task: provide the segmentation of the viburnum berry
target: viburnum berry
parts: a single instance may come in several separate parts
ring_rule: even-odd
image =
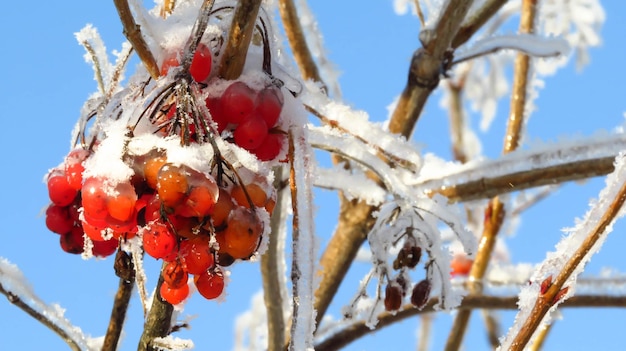
[[[413,305],[418,308],[423,308],[427,302],[429,297],[432,285],[428,279],[424,279],[416,284],[413,289],[410,300]]]
[[[227,226],[224,232],[224,236],[223,249],[220,242],[220,250],[224,251],[236,259],[245,259],[251,256],[258,246],[263,230],[263,224],[259,218],[253,210],[241,207],[237,207],[231,213],[227,221]]]
[[[397,270],[403,267],[413,268],[419,263],[421,256],[422,249],[414,243],[414,240],[407,240],[399,251],[397,256],[393,263],[393,268]]]
[[[259,160],[264,161],[269,161],[275,159],[280,153],[285,143],[285,138],[284,134],[280,133],[275,133],[269,132],[263,141],[258,147],[251,151]]]
[[[256,111],[265,121],[268,127],[271,128],[276,125],[280,115],[283,106],[284,100],[283,94],[279,88],[275,86],[268,86],[259,92],[256,99]]]
[[[176,213],[186,217],[204,217],[209,215],[213,212],[213,208],[219,196],[219,190],[216,182],[212,176],[191,169],[187,169],[188,177],[188,184],[190,188],[187,194],[182,202],[176,210]]]
[[[259,147],[264,141],[268,134],[268,128],[264,119],[257,114],[251,114],[242,120],[240,124],[235,129],[233,133],[234,140],[237,145],[247,150],[253,150]]]
[[[168,225],[159,221],[147,223],[143,230],[143,246],[146,253],[157,259],[163,259],[170,262],[175,257],[178,243],[176,235],[171,230]]]
[[[256,92],[243,82],[237,81],[228,86],[220,99],[221,108],[229,123],[239,124],[241,122],[255,110],[255,104]]]
[[[167,158],[164,156],[158,156],[154,157],[151,157],[144,161],[143,170],[144,179],[149,187],[156,190],[157,184],[157,179],[158,173],[162,166],[167,162]]]
[[[134,188],[130,182],[121,182],[116,184],[113,190],[112,194],[108,194],[106,201],[107,201],[107,210],[109,215],[113,218],[119,221],[124,222],[131,220],[136,216],[136,210],[135,205],[138,198]]]
[[[88,150],[82,149],[74,149],[66,156],[65,161],[64,169],[68,182],[71,187],[77,191],[82,189],[82,176],[85,168],[84,167],[83,162],[89,157],[90,153]]]
[[[184,270],[183,266],[179,261],[175,260],[167,263],[162,271],[162,275],[165,283],[167,283],[170,287],[175,288],[179,288],[187,284],[188,278],[188,272]]]
[[[203,43],[199,43],[197,47],[191,62],[189,70],[192,77],[196,82],[202,82],[206,80],[209,76],[211,71],[212,65],[212,54],[210,49]]]
[[[168,283],[164,281],[161,286],[159,290],[162,299],[173,305],[179,304],[185,300],[189,295],[190,291],[188,284],[184,284],[179,287],[171,287]]]
[[[209,299],[214,299],[218,297],[222,294],[225,284],[223,274],[218,269],[211,271],[206,271],[201,274],[194,276],[194,283],[198,291],[204,298]]]
[[[59,234],[63,234],[67,233],[73,229],[74,225],[74,219],[71,217],[68,206],[59,206],[54,204],[50,204],[46,210],[45,216],[46,214],[45,222],[48,229],[53,232]]]
[[[60,245],[63,250],[68,253],[73,254],[81,254],[84,250],[84,241],[83,232],[80,227],[75,226],[68,232],[60,236]]]
[[[396,311],[400,308],[402,304],[402,300],[403,296],[401,288],[396,284],[391,283],[386,286],[385,292],[384,303],[386,311]]]
[[[451,262],[451,276],[463,275],[467,275],[470,271],[473,263],[473,260],[469,258],[464,254],[456,254],[453,258]]]
[[[107,195],[104,190],[105,184],[101,178],[93,177],[89,177],[84,180],[84,182],[81,193],[85,219],[90,222],[95,221],[103,221],[108,217],[107,200]]]
[[[181,241],[178,255],[184,270],[192,274],[201,274],[214,265],[214,258],[208,236],[198,236],[195,238]]]
[[[162,63],[161,66],[160,72],[161,76],[166,76],[170,69],[174,67],[178,67],[180,64],[178,56],[178,52],[170,52],[165,58]]]
[[[255,183],[251,183],[244,186],[238,185],[234,186],[231,191],[231,196],[233,200],[235,200],[238,205],[249,208],[251,207],[250,202],[257,207],[264,207],[267,201],[267,195],[263,189],[259,184]],[[250,200],[246,197],[246,192],[250,198]]]
[[[55,204],[61,206],[69,206],[73,202],[79,192],[71,186],[67,178],[64,170],[56,169],[49,173],[47,180],[47,184],[49,196],[50,200]]]
[[[86,236],[90,238],[94,242],[98,241],[102,241],[107,240],[103,237],[103,233],[106,233],[106,228],[100,227],[92,224],[87,221],[83,220],[81,222],[81,227]]]
[[[206,106],[210,112],[212,121],[216,123],[219,134],[220,133],[225,130],[229,123],[229,120],[223,110],[221,104],[221,98],[212,98],[208,97],[205,101]]]
[[[94,241],[92,251],[93,255],[97,257],[107,257],[115,253],[119,245],[119,241],[115,238],[111,238],[111,239],[103,241]]]
[[[221,227],[226,221],[230,213],[235,206],[233,202],[230,194],[225,190],[221,188],[219,190],[219,196],[212,213],[211,218],[214,227],[217,228]]]
[[[157,192],[163,204],[168,207],[173,208],[180,204],[184,199],[188,189],[188,181],[186,173],[181,166],[177,166],[171,163],[166,163],[160,169],[157,176]]]

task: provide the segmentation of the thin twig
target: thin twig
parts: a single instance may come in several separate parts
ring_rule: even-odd
[[[237,79],[242,73],[253,32],[256,22],[261,4],[261,0],[240,0],[237,4],[233,17],[227,44],[221,56],[220,70],[219,75],[223,78],[229,80]]]
[[[470,13],[459,29],[451,43],[452,48],[457,48],[469,40],[489,19],[493,17],[508,0],[487,0],[481,7],[474,12]]]
[[[530,347],[529,346],[529,351],[537,351],[541,350],[550,331],[551,331],[554,324],[554,320],[553,322],[546,325],[540,330],[539,331],[537,336]]]
[[[433,316],[430,314],[424,314],[420,319],[420,328],[418,336],[418,340],[417,351],[427,351],[429,350],[432,326],[433,322]]]
[[[500,324],[497,318],[492,311],[482,310],[482,314],[486,329],[487,333],[487,337],[491,346],[495,351],[500,344],[499,338],[501,335],[501,331]]]
[[[584,258],[598,241],[607,228],[613,221],[624,204],[626,200],[626,184],[624,182],[606,211],[596,226],[587,236],[576,251],[566,263],[545,293],[539,295],[531,312],[528,318],[523,324],[513,341],[510,350],[515,351],[522,350],[526,346],[533,334],[555,302],[557,294],[561,292],[564,287],[566,281],[571,277],[575,270],[581,263]]]
[[[297,10],[292,0],[279,0],[279,6],[280,14],[285,30],[286,35],[298,67],[299,67],[302,78],[306,80],[312,80],[322,85],[323,92],[327,93],[327,87],[320,75],[319,70],[313,58],[306,41],[297,12]]]
[[[131,256],[122,250],[118,250],[114,263],[114,267],[116,274],[120,279],[117,292],[115,296],[111,315],[101,351],[113,351],[117,350],[119,341],[124,324],[135,281],[135,274],[134,265]]]
[[[5,295],[10,303],[14,305],[57,334],[61,339],[67,343],[71,350],[76,351],[82,351],[81,347],[76,340],[75,340],[62,328],[43,314],[33,308],[25,302],[17,295],[10,291],[5,289],[0,281],[0,294]]]
[[[105,96],[107,92],[105,86],[103,75],[102,76],[101,64],[99,61],[94,49],[89,41],[85,40],[81,42],[82,45],[90,56],[93,63],[96,79],[98,85],[98,89],[103,96]]]
[[[152,301],[152,305],[146,318],[143,332],[138,345],[138,351],[155,351],[157,350],[152,343],[153,340],[158,337],[165,337],[170,333],[173,308],[171,304],[163,300],[160,294],[160,288],[163,283],[163,278],[160,274]],[[163,267],[165,266],[166,262],[164,262]]]
[[[172,13],[173,10],[175,6],[176,2],[175,0],[163,0],[163,4],[161,8],[160,13],[161,17],[165,18]]]
[[[160,75],[160,71],[155,59],[142,35],[139,25],[135,21],[131,11],[127,0],[114,0],[114,3],[123,26],[123,33],[131,44],[150,75],[153,79],[157,79]]]
[[[268,351],[281,350],[285,343],[285,324],[283,306],[283,302],[286,296],[283,296],[281,287],[282,281],[278,278],[284,273],[280,271],[279,260],[279,249],[278,234],[281,229],[283,208],[286,205],[282,193],[284,190],[281,185],[283,181],[283,167],[275,168],[275,176],[274,187],[279,190],[279,194],[277,194],[275,207],[270,222],[271,227],[270,238],[267,250],[261,257],[261,270],[263,286],[264,302],[267,312],[268,340]]]
[[[366,325],[366,321],[359,321],[345,327],[321,341],[315,346],[315,350],[320,351],[327,351],[338,350],[359,338],[373,331]],[[514,310],[518,309],[517,303],[518,301],[518,296],[510,296],[506,297],[498,296],[476,295],[467,295],[457,309],[462,310],[482,309],[491,310]],[[593,308],[608,307],[615,307],[626,308],[626,296],[620,296],[608,295],[604,296],[592,295],[581,295],[572,297],[562,303],[561,307],[566,308],[595,307]],[[383,312],[378,317],[377,331],[383,328],[410,317],[418,315],[436,312],[434,306],[438,304],[438,298],[432,298],[421,311],[412,305],[406,305],[395,313]]]

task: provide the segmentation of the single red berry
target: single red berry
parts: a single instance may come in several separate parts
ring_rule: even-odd
[[[97,257],[107,257],[115,253],[119,245],[119,241],[114,238],[104,241],[94,241],[92,251],[93,255]]]
[[[204,298],[209,299],[214,299],[218,297],[222,294],[225,284],[223,274],[218,270],[213,271],[206,271],[201,274],[194,277],[194,282],[196,287],[198,291]]]
[[[69,211],[69,207],[65,206],[59,206],[54,204],[50,204],[46,210],[46,217],[45,222],[48,229],[53,232],[59,234],[63,234],[67,233],[73,229],[74,225],[74,220],[71,216]]]
[[[71,186],[68,180],[64,171],[59,169],[55,169],[48,176],[47,183],[48,191],[50,200],[55,204],[61,206],[69,206],[73,202],[79,192]]]
[[[178,67],[180,64],[178,57],[178,52],[175,51],[167,54],[161,66],[160,72],[161,76],[166,76],[169,71],[172,67]]]
[[[196,82],[202,82],[206,80],[210,74],[212,65],[212,54],[209,48],[203,43],[199,43],[197,47],[189,69],[192,77]]]
[[[74,226],[72,230],[60,236],[60,244],[62,249],[66,252],[72,254],[81,254],[84,250],[84,240],[82,228]]]
[[[255,91],[242,82],[238,81],[230,85],[224,92],[221,98],[221,103],[222,110],[226,117],[229,123],[239,124],[245,117],[250,115],[255,110]]]
[[[268,128],[263,118],[256,114],[252,114],[245,118],[236,128],[233,134],[235,143],[239,146],[247,150],[253,150],[259,147],[264,141],[268,134]]]
[[[195,238],[181,241],[179,251],[179,258],[184,270],[192,274],[201,274],[214,265],[214,257],[209,240],[209,236],[199,236]]]
[[[163,282],[160,288],[160,294],[162,299],[173,305],[179,304],[185,300],[188,296],[190,291],[188,284],[184,284],[177,288],[171,287],[167,282]]]
[[[283,106],[284,100],[283,94],[279,88],[275,86],[269,86],[259,92],[256,101],[256,111],[265,121],[268,127],[271,128],[277,124]]]
[[[145,252],[156,259],[165,259],[175,255],[177,247],[177,239],[174,233],[170,229],[168,225],[158,221],[147,223],[147,225],[143,228],[143,244]]]
[[[259,160],[264,161],[269,161],[275,159],[280,153],[286,140],[284,134],[274,133],[269,133],[260,145],[255,149],[251,152],[256,155]]]
[[[216,123],[219,134],[224,130],[225,130],[229,123],[229,120],[223,110],[221,104],[221,98],[207,98],[205,101],[206,106],[210,112],[212,121]]]
[[[453,257],[451,264],[451,276],[462,275],[466,275],[470,272],[473,262],[474,261],[463,254],[458,254]]]
[[[100,220],[102,221],[106,219],[108,215],[107,202],[107,195],[104,189],[105,185],[104,181],[101,178],[92,177],[85,179],[82,189],[81,194],[85,217],[90,223],[95,224],[92,220]]]
[[[67,156],[65,160],[65,172],[68,182],[73,189],[77,190],[81,190],[82,186],[82,176],[85,168],[84,167],[83,162],[89,157],[90,153],[88,150],[82,149],[73,149]]]

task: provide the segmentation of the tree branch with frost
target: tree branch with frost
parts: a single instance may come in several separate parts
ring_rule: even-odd
[[[71,324],[67,318],[63,316],[64,309],[57,305],[49,306],[42,301],[28,284],[26,278],[16,265],[11,263],[3,257],[0,257],[0,294],[6,296],[9,302],[23,311],[59,336],[73,351],[79,351],[87,349],[88,342],[87,338],[79,328]]]
[[[614,222],[625,214],[622,208],[626,199],[626,157],[621,153],[616,159],[615,171],[607,177],[606,186],[601,192],[597,201],[592,203],[592,208],[588,211],[583,219],[574,229],[570,229],[568,234],[557,246],[557,252],[549,254],[533,275],[531,286],[525,288],[520,295],[520,306],[532,307],[532,309],[523,309],[519,312],[514,326],[510,329],[501,346],[509,350],[522,350],[531,340],[534,334],[542,323],[548,322],[550,314],[555,311],[557,306],[574,293],[576,278],[582,271],[585,265],[600,248],[607,236],[611,231]],[[553,279],[551,272],[557,270],[558,274]],[[575,252],[570,252],[575,248]]]
[[[120,278],[117,292],[115,296],[110,319],[106,334],[102,346],[101,351],[114,351],[118,349],[118,345],[125,320],[135,281],[135,272],[133,263],[131,256],[122,250],[118,249],[114,263],[114,268],[117,276]]]
[[[118,14],[123,26],[123,33],[132,45],[150,75],[153,79],[157,79],[160,75],[160,71],[155,59],[146,42],[141,32],[140,27],[135,21],[131,11],[127,0],[114,0],[114,3],[118,12]]]
[[[237,78],[241,75],[256,22],[261,4],[261,0],[241,0],[238,1],[234,12],[226,46],[221,55],[219,76],[228,80],[233,80]]]
[[[169,335],[171,331],[171,322],[173,310],[173,306],[169,303],[163,300],[160,293],[160,288],[163,283],[163,277],[159,273],[159,277],[152,300],[152,304],[145,319],[144,329],[139,342],[138,351],[156,351],[160,349],[152,342],[158,338],[163,338]],[[164,261],[162,268],[163,269],[167,263]]]
[[[455,35],[455,36],[451,43],[451,47],[456,49],[465,43],[493,17],[502,7],[509,0],[487,0],[482,5],[482,6],[473,12],[468,14],[466,19],[462,24]]]
[[[322,79],[317,66],[309,48],[299,19],[296,7],[292,0],[279,0],[279,11],[288,41],[301,74],[303,80],[311,80],[320,84],[323,92],[327,94],[327,87]]]
[[[371,328],[367,326],[366,321],[358,321],[345,325],[340,325],[327,334],[318,336],[315,347],[316,351],[330,351],[339,350],[358,339],[373,332]],[[518,310],[518,297],[512,296],[466,295],[456,310],[471,310],[475,309],[496,310]],[[591,307],[604,308],[613,307],[626,308],[626,295],[617,296],[609,295],[600,296],[594,295],[574,296],[562,303],[561,308],[584,308]],[[437,298],[431,298],[421,311],[410,304],[405,305],[396,313],[384,312],[378,315],[377,331],[413,316],[427,314],[436,312],[435,306],[439,303]]]

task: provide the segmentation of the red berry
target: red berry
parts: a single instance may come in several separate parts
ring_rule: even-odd
[[[386,287],[385,291],[384,304],[386,311],[395,311],[399,310],[402,304],[402,300],[403,296],[401,288],[399,285],[390,283]]]
[[[453,257],[451,264],[451,276],[462,275],[466,275],[470,272],[473,262],[474,261],[463,254],[458,254]]]
[[[238,81],[230,85],[224,92],[221,98],[220,104],[228,122],[236,124],[240,123],[242,120],[253,112],[255,107],[255,92],[243,82]]]
[[[227,221],[227,226],[223,233],[224,237],[223,242],[220,242],[220,250],[227,253],[235,259],[245,259],[251,256],[258,246],[262,234],[263,228],[262,223],[254,211],[243,207],[238,207],[232,211]]]
[[[172,52],[168,54],[167,55],[161,65],[161,69],[160,72],[161,76],[166,76],[169,71],[172,67],[176,67],[180,65],[177,52]]]
[[[84,221],[81,221],[81,227],[86,236],[90,238],[93,242],[99,241],[103,241],[105,240],[102,236],[103,231],[106,230],[104,227],[97,226],[90,223],[90,222],[86,221],[82,220]]]
[[[179,288],[187,284],[188,278],[188,272],[184,270],[182,265],[177,261],[172,261],[167,263],[167,264],[162,272],[162,275],[165,283],[167,283],[170,287],[175,288]]]
[[[212,121],[216,123],[219,134],[220,133],[225,130],[228,125],[229,121],[222,108],[221,103],[221,99],[215,98],[207,98],[205,101],[206,106],[209,110],[211,117]]]
[[[59,234],[63,234],[67,233],[73,229],[74,225],[74,220],[71,216],[69,211],[69,207],[54,205],[56,204],[50,204],[46,210],[46,217],[45,222],[48,229],[53,232]]]
[[[105,220],[108,215],[107,202],[107,195],[104,190],[105,185],[103,179],[93,177],[85,179],[81,193],[85,219],[94,224],[91,220]]]
[[[115,185],[112,193],[107,196],[107,209],[110,216],[119,221],[125,222],[131,220],[136,214],[135,204],[138,198],[134,188],[130,182],[122,182]]]
[[[63,170],[58,169],[51,172],[48,177],[47,181],[47,185],[50,199],[55,204],[61,206],[67,206],[71,204],[74,200],[78,193],[78,191],[71,186]]]
[[[72,230],[60,236],[60,244],[62,249],[66,252],[72,254],[81,254],[84,250],[84,240],[83,233],[81,228],[74,226]]]
[[[285,137],[283,134],[275,133],[269,133],[261,144],[255,149],[251,152],[256,155],[259,160],[264,161],[269,161],[274,159],[278,156],[282,149],[285,142]]]
[[[190,291],[188,284],[184,284],[177,288],[171,287],[167,282],[163,282],[160,288],[160,294],[162,299],[173,305],[179,304],[185,300],[188,296]]]
[[[84,171],[84,167],[83,162],[89,157],[90,153],[88,150],[82,149],[73,149],[68,155],[65,160],[65,171],[68,182],[73,189],[77,190],[81,190],[82,186],[82,175]]]
[[[180,244],[179,253],[179,259],[184,269],[191,274],[201,274],[214,265],[214,258],[208,236],[199,236],[192,239],[182,241]]]
[[[206,45],[199,43],[195,52],[189,69],[192,77],[196,82],[201,82],[205,81],[208,77],[211,71],[212,61],[212,57],[210,49]]]
[[[268,127],[271,128],[275,126],[278,121],[284,101],[283,95],[280,89],[274,86],[269,86],[259,92],[256,102],[256,111],[265,121]]]
[[[268,134],[268,128],[263,118],[256,114],[252,114],[245,118],[236,128],[233,134],[235,143],[239,146],[247,150],[253,150],[259,147],[264,141]]]
[[[413,289],[412,294],[410,299],[412,304],[418,308],[423,308],[427,302],[430,294],[432,286],[430,280],[424,279],[415,285]]]
[[[92,251],[93,255],[97,257],[106,257],[111,255],[116,252],[119,244],[118,240],[114,238],[104,241],[94,241]]]
[[[170,258],[176,254],[177,244],[177,239],[174,233],[170,229],[168,225],[162,222],[156,221],[147,224],[143,229],[143,244],[145,252],[156,259],[165,259]]]
[[[204,298],[209,299],[214,299],[218,297],[222,294],[224,287],[224,279],[223,275],[220,271],[216,270],[215,272],[206,271],[201,274],[194,277],[194,282],[198,291]]]

